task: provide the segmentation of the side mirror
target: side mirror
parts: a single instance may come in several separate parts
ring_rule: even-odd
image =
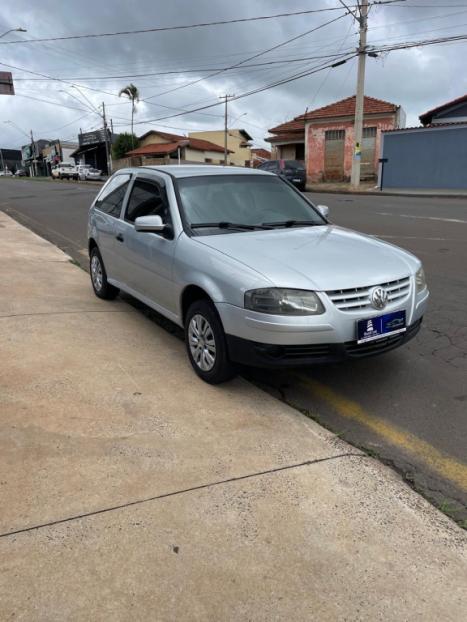
[[[134,225],[136,231],[143,232],[163,233],[166,229],[167,225],[164,224],[161,217],[158,215],[150,215],[146,216],[142,216],[135,219]]]
[[[327,219],[329,214],[329,207],[325,205],[317,205],[316,208],[323,217]]]

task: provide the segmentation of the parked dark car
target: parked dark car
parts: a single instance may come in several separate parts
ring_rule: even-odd
[[[259,169],[274,173],[286,179],[303,192],[306,188],[306,173],[304,163],[297,160],[285,160],[272,160],[265,162],[258,167]]]
[[[17,169],[14,176],[21,177],[29,176],[29,172],[25,169]]]

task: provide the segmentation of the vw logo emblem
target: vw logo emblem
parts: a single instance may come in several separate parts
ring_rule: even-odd
[[[388,293],[384,288],[380,287],[376,287],[371,290],[370,295],[370,299],[372,306],[376,309],[381,309],[385,308],[388,302]]]

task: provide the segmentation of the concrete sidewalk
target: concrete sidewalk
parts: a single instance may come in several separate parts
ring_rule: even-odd
[[[391,196],[437,198],[467,198],[467,189],[456,189],[452,190],[444,189],[421,189],[399,188],[385,188],[381,191],[375,181],[369,182],[363,181],[358,189],[353,189],[349,182],[323,182],[307,184],[307,192],[312,193],[351,194],[358,195]]]
[[[45,621],[156,620],[262,621],[359,620],[462,620],[467,607],[467,534],[407,487],[393,471],[349,446],[307,418],[240,379],[218,388],[205,385],[192,373],[181,342],[123,301],[105,302],[94,297],[86,274],[58,249],[0,213],[0,619]]]

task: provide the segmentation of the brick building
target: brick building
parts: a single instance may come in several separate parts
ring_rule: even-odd
[[[320,108],[309,111],[268,131],[274,135],[266,139],[274,148],[275,158],[305,160],[308,182],[349,180],[351,172],[354,144],[355,95]],[[371,179],[377,176],[381,136],[381,131],[402,127],[405,123],[405,116],[401,107],[392,103],[366,96],[364,100],[364,124],[361,161],[361,177]]]

